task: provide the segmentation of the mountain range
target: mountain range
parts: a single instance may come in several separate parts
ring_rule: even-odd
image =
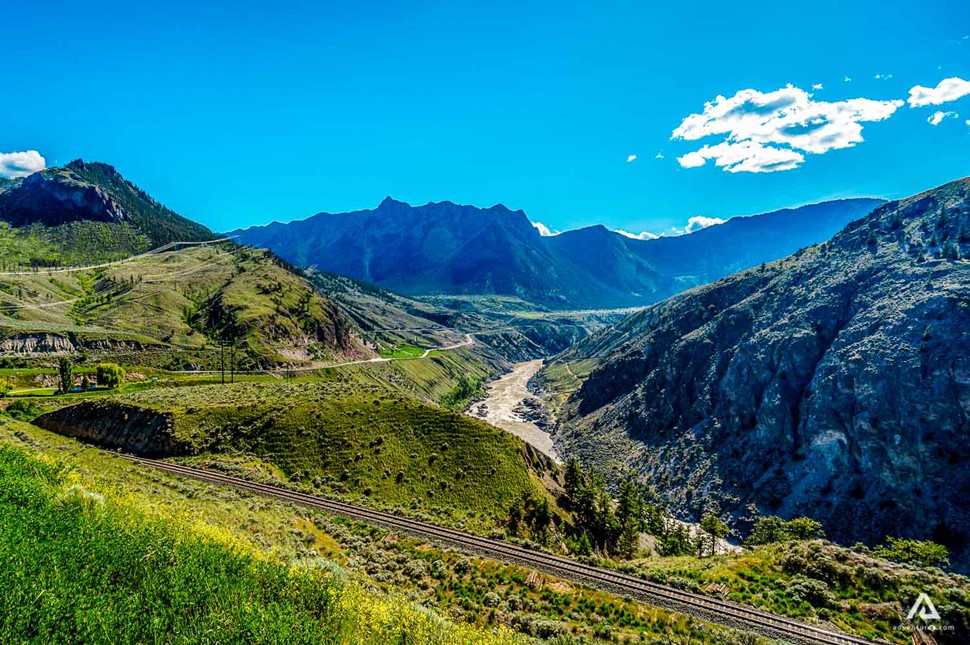
[[[305,220],[232,231],[242,243],[269,249],[290,262],[352,277],[412,296],[439,294],[512,296],[547,307],[565,309],[620,308],[652,304],[681,291],[784,256],[800,248],[823,241],[851,221],[864,215],[883,202],[875,199],[852,199],[828,202],[749,217],[739,217],[688,235],[652,240],[633,239],[597,225],[552,236],[541,236],[523,212],[498,205],[486,209],[445,202],[414,206],[387,198],[376,209],[336,214],[322,213]]]
[[[563,407],[557,439],[563,452],[578,455],[614,477],[635,476],[652,486],[687,518],[712,511],[731,514],[742,527],[759,513],[821,520],[829,536],[843,543],[878,542],[888,535],[936,540],[951,548],[965,567],[970,539],[970,472],[963,466],[970,458],[970,249],[970,179],[963,179],[904,200],[886,203],[824,242],[767,265],[746,270],[646,309],[563,353],[554,363],[595,365],[588,377]]]

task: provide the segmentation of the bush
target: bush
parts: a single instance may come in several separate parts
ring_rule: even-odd
[[[36,404],[30,401],[22,399],[18,399],[11,402],[11,404],[6,408],[5,413],[9,416],[17,420],[26,422],[30,421],[43,413],[43,409]]]
[[[922,567],[945,567],[949,565],[949,551],[945,546],[928,541],[905,539],[887,536],[887,544],[874,549],[874,555],[890,560],[906,564],[911,564]]]
[[[783,542],[802,540],[820,539],[824,537],[824,532],[820,523],[809,518],[801,517],[786,521],[776,516],[767,516],[758,519],[746,541],[747,545],[762,545]]]
[[[0,378],[0,398],[5,397],[12,389],[12,384],[8,380],[4,378]]]

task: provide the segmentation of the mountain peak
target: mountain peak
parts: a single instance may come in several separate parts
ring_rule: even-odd
[[[405,206],[409,206],[404,202],[397,200],[390,196],[386,196],[380,203],[378,206],[378,209],[382,209],[397,205],[398,206],[402,205]]]
[[[125,178],[111,165],[99,162],[85,162],[81,159],[77,159],[62,167],[54,167],[38,172],[7,186],[0,193],[0,212],[2,219],[15,227],[29,226],[35,224],[54,227],[73,222],[100,222],[131,227],[158,245],[173,241],[194,241],[214,238],[213,233],[203,226],[184,218],[163,206]]]

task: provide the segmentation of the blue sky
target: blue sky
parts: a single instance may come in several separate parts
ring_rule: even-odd
[[[31,2],[4,3],[0,32],[4,53],[0,106],[0,154],[37,150],[51,166],[77,158],[107,161],[175,210],[217,229],[375,206],[386,195],[414,203],[445,200],[486,206],[501,202],[559,230],[595,223],[629,231],[666,232],[696,216],[723,218],[844,196],[903,196],[970,173],[970,76],[970,7],[959,0],[915,3],[879,2],[752,3],[698,2],[655,3],[489,2],[289,2]],[[19,156],[6,165],[31,165]]]

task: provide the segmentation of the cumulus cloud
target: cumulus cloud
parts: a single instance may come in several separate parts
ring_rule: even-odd
[[[615,230],[614,232],[628,238],[640,240],[650,240],[657,239],[661,236],[645,231],[637,234],[629,232],[622,230]]]
[[[890,80],[893,78],[893,74],[884,74],[878,73],[874,75],[874,79],[879,80]]]
[[[714,217],[700,216],[689,217],[687,226],[682,229],[674,229],[675,232],[685,234],[689,234],[701,229],[716,225],[722,224],[726,222],[726,220]]]
[[[813,100],[811,93],[788,84],[785,88],[766,93],[751,89],[741,90],[731,97],[720,96],[705,104],[703,112],[690,115],[672,133],[672,139],[693,141],[712,136],[723,136],[725,140],[714,145],[706,145],[677,159],[683,168],[700,167],[710,160],[727,172],[769,172],[789,170],[797,167],[806,160],[804,153],[823,154],[832,150],[851,147],[863,141],[861,123],[885,120],[904,104],[902,100],[883,101],[861,98],[832,102]]]
[[[637,159],[637,155],[635,154],[630,154],[626,159],[626,163],[631,163]]]
[[[38,171],[43,170],[46,166],[46,161],[42,155],[36,150],[6,153],[0,153],[0,177],[9,178],[15,178],[24,177]]]
[[[663,237],[671,237],[689,234],[707,227],[724,223],[726,220],[714,217],[700,216],[689,217],[687,225],[683,228],[673,227],[668,231],[658,235],[650,232],[633,233],[623,230],[615,230],[614,232],[627,238],[639,240],[654,240]]]
[[[843,80],[847,83],[852,82],[852,78],[848,76],[845,76]]]
[[[937,111],[926,120],[930,125],[937,126],[944,120],[948,118],[958,118],[959,114],[951,111],[947,112],[941,111]]]
[[[540,222],[531,222],[534,228],[536,228],[542,237],[549,237],[554,236],[559,234],[559,231],[555,231],[550,229],[546,226]]]
[[[935,88],[931,88],[918,85],[910,89],[908,101],[910,107],[919,107],[931,105],[940,105],[944,103],[954,101],[970,94],[970,81],[955,77],[951,77],[940,81]]]
[[[817,83],[812,85],[812,89],[815,91],[823,90],[824,88],[822,83]]]
[[[658,151],[655,156],[654,158],[657,159],[664,159],[664,155],[663,155],[662,151]]]

